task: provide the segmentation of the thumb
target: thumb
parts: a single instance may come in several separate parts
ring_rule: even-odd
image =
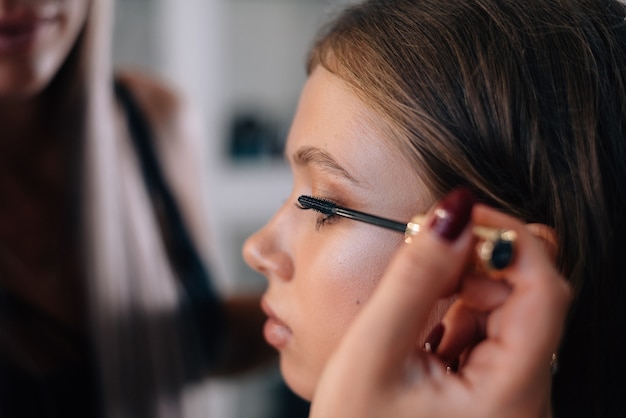
[[[367,384],[377,382],[386,386],[390,379],[395,379],[415,350],[415,343],[425,327],[432,308],[439,299],[453,293],[457,287],[474,241],[471,233],[470,220],[474,199],[472,193],[464,189],[457,189],[443,199],[427,219],[420,233],[411,237],[410,242],[399,250],[390,263],[377,289],[351,326],[337,350],[332,367],[340,368],[355,380]]]

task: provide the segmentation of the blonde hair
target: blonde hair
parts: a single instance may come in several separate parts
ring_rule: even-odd
[[[113,75],[111,57],[112,0],[92,0],[85,27],[70,58],[62,70],[67,73],[61,78],[68,84],[57,90],[76,92],[72,108],[79,111],[83,119],[77,123],[77,132],[83,139],[79,171],[82,175],[80,219],[85,283],[88,311],[99,380],[100,397],[106,417],[174,417],[183,415],[180,394],[184,381],[184,368],[180,334],[176,322],[180,294],[159,229],[158,224],[122,114],[116,107],[113,95]]]

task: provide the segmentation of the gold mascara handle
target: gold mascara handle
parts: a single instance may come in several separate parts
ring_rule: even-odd
[[[478,247],[478,256],[488,267],[494,270],[501,270],[507,267],[512,262],[514,255],[514,245],[517,235],[515,231],[511,230],[506,230],[481,226],[473,226],[472,233],[482,241]],[[425,215],[415,215],[406,226],[405,235],[405,240],[410,240],[412,236],[417,234],[420,230],[425,219]]]

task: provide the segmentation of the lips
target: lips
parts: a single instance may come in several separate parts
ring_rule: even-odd
[[[0,53],[4,54],[25,52],[30,49],[38,35],[45,27],[49,27],[55,20],[54,17],[46,15],[40,16],[35,13],[27,11],[17,11],[6,15],[0,15]]]
[[[292,335],[291,329],[274,313],[266,299],[263,299],[261,303],[261,307],[268,317],[264,326],[264,337],[268,343],[278,349],[279,349],[287,345]]]

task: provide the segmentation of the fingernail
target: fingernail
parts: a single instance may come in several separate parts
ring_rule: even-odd
[[[459,364],[459,360],[457,359],[453,361],[453,362],[446,366],[446,370],[445,368],[447,374],[455,374],[458,372]]]
[[[469,190],[465,188],[457,188],[451,192],[439,202],[439,204],[434,211],[434,217],[430,224],[430,229],[447,241],[454,241],[461,233],[469,221],[472,209],[475,199],[473,193]]]
[[[439,345],[443,336],[445,328],[442,323],[439,323],[433,327],[426,338],[423,348],[424,352],[432,353],[436,352]]]

